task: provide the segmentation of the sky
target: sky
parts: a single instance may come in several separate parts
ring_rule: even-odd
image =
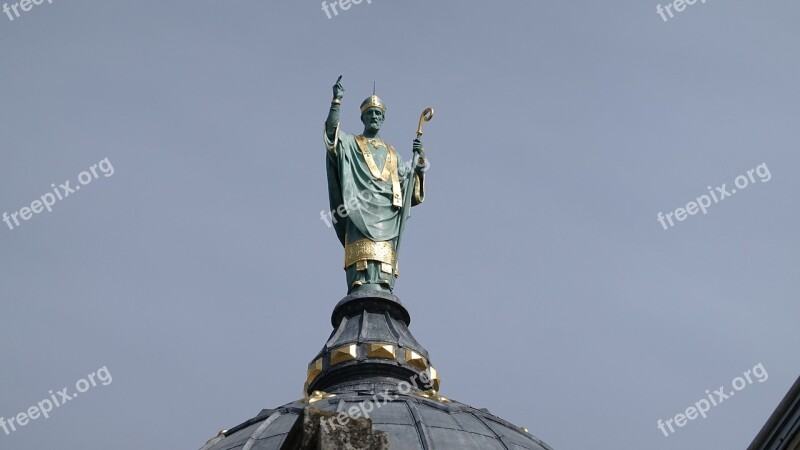
[[[422,139],[430,162],[425,203],[415,208],[404,238],[397,293],[412,314],[411,330],[428,351],[442,378],[441,394],[524,426],[555,449],[746,449],[799,374],[798,329],[800,142],[800,3],[708,0],[658,14],[659,0],[546,2],[517,0],[486,2],[366,0],[329,16],[318,1],[56,0],[0,15],[0,211],[10,218],[0,226],[0,416],[6,420],[39,408],[0,436],[0,449],[197,449],[220,430],[301,397],[306,367],[328,339],[331,309],[346,293],[341,244],[319,216],[328,206],[322,132],[336,78],[343,75],[342,130],[360,133],[359,106],[374,84],[388,109],[381,135],[407,160],[422,109],[436,109]],[[691,420],[675,417],[699,403],[721,387],[727,398]]]

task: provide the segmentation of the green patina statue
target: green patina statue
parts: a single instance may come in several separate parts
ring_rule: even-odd
[[[414,164],[405,166],[393,147],[382,140],[378,134],[385,119],[386,107],[374,93],[361,104],[361,120],[365,128],[361,135],[346,134],[339,129],[339,110],[344,93],[340,75],[333,87],[333,99],[325,125],[324,141],[327,151],[327,173],[329,200],[332,211],[332,221],[338,237],[345,249],[344,265],[349,293],[361,290],[380,290],[393,292],[395,280],[398,276],[397,255],[405,223],[410,216],[410,208],[423,202],[426,163],[423,146],[419,138],[422,133],[422,121],[432,118],[432,110],[427,110],[421,119],[417,139],[413,141]]]

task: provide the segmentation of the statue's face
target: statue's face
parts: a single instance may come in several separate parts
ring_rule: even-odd
[[[361,119],[365,126],[365,129],[369,131],[375,132],[379,131],[385,118],[383,111],[380,108],[368,108],[368,109],[362,113]]]

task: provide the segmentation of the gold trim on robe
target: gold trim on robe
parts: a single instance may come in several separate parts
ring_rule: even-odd
[[[345,256],[344,269],[357,262],[364,260],[370,260],[379,262],[394,266],[395,262],[395,253],[392,242],[387,241],[375,242],[368,239],[362,239],[355,242],[347,244],[345,248]]]

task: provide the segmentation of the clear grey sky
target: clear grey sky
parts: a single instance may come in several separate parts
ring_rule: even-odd
[[[329,20],[318,1],[52,1],[11,19],[0,14],[0,212],[15,213],[68,180],[107,157],[115,169],[12,229],[0,221],[0,417],[10,418],[106,365],[113,378],[6,436],[0,428],[0,449],[196,449],[219,430],[300,397],[307,364],[329,337],[331,309],[345,293],[341,244],[319,218],[327,203],[322,130],[336,76],[344,75],[343,129],[359,133],[358,106],[376,84],[389,109],[382,136],[408,159],[420,111],[430,105],[437,111],[422,137],[431,163],[425,200],[408,224],[396,292],[412,313],[411,327],[443,377],[442,393],[523,426],[558,450],[738,449],[751,441],[800,372],[797,350],[800,150],[800,4],[795,1],[699,1],[665,23],[655,10],[659,1],[487,2],[365,0]],[[666,438],[655,425],[672,417],[760,362],[769,374],[766,382],[755,382]],[[771,174],[665,231],[656,219],[725,183],[765,162]]]

